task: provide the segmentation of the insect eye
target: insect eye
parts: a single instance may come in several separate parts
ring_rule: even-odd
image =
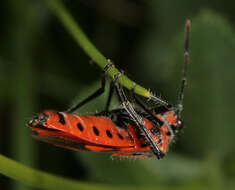
[[[171,126],[173,131],[177,131],[176,132],[182,129],[183,127],[183,121],[179,119],[172,125]]]
[[[48,115],[44,114],[45,113],[40,113],[38,116],[38,121],[42,123],[46,122],[48,119]]]
[[[183,121],[179,119],[178,121],[177,119],[176,125],[177,129],[182,129],[183,127]]]

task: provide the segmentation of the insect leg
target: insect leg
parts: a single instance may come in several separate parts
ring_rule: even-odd
[[[114,80],[113,82],[115,86],[117,93],[119,99],[122,104],[122,105],[129,115],[136,125],[136,126],[141,133],[142,133],[146,140],[148,144],[149,142],[150,147],[155,155],[156,155],[158,159],[162,158],[164,155],[164,154],[159,148],[157,144],[156,144],[151,136],[145,127],[141,116],[137,114],[130,102],[128,101],[126,96],[125,95],[122,87],[117,81],[118,77],[119,77],[123,74],[119,73],[118,74],[114,76]]]
[[[135,86],[133,86],[130,92],[131,97],[132,97],[136,104],[140,106],[145,112],[149,114],[149,117],[150,115],[153,121],[156,125],[156,127],[160,128],[163,124],[163,122],[159,119],[156,117],[156,113],[152,110],[149,109],[141,102],[140,101],[136,96],[134,92],[134,90]]]
[[[114,85],[112,81],[110,84],[108,99],[106,103],[105,110],[106,111],[110,110],[109,109],[110,103],[113,95],[114,89]]]
[[[66,111],[69,113],[71,113],[75,111],[90,101],[96,98],[102,94],[103,94],[105,90],[106,78],[106,72],[109,68],[113,66],[113,62],[112,64],[111,62],[105,66],[103,70],[101,82],[101,87],[92,94],[89,96],[87,98],[76,105],[68,110]]]

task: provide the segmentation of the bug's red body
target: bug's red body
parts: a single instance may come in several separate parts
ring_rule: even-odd
[[[144,139],[139,133],[136,128],[132,123],[128,123],[124,126],[119,126],[107,116],[99,115],[87,115],[71,114],[63,112],[47,111],[43,111],[37,116],[29,122],[30,128],[36,132],[34,137],[46,142],[62,147],[75,150],[85,150],[97,152],[109,152],[113,155],[124,156],[138,156],[140,157],[153,156],[151,149]],[[165,153],[169,143],[173,137],[173,133],[169,129],[170,126],[174,125],[177,120],[177,118],[172,110],[165,113],[156,115],[159,119],[163,121],[163,124],[157,133],[153,131],[156,127],[153,122],[143,117],[144,124],[149,133],[157,144],[162,152]]]
[[[103,69],[103,73],[101,83],[101,87],[92,94],[76,105],[72,107],[67,112],[44,111],[40,113],[28,123],[29,127],[36,133],[34,136],[43,141],[51,143],[57,146],[75,150],[85,150],[97,152],[109,152],[113,155],[120,156],[135,156],[142,157],[155,156],[159,159],[165,155],[169,144],[172,140],[174,136],[182,127],[182,122],[180,117],[183,107],[184,90],[186,85],[186,81],[187,66],[189,63],[189,43],[190,21],[187,19],[185,27],[186,34],[185,38],[184,57],[184,63],[183,76],[181,81],[181,85],[178,97],[178,102],[175,107],[163,100],[155,96],[149,92],[149,98],[154,102],[159,104],[155,107],[149,107],[147,102],[143,103],[136,97],[135,93],[136,83],[131,87],[130,96],[135,101],[130,101],[126,95],[122,87],[117,80],[123,75],[119,72],[113,76],[110,86],[110,91],[104,111],[98,114],[92,115],[86,115],[72,114],[79,108],[103,93],[105,89],[105,76],[108,69],[115,66],[110,61]],[[114,89],[123,108],[109,111],[109,106]]]

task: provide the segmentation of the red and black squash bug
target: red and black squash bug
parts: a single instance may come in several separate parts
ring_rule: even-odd
[[[106,72],[110,67],[114,66],[111,62],[104,68],[101,88],[81,102],[67,111],[65,112],[47,111],[43,111],[37,114],[28,124],[31,129],[35,132],[34,137],[40,140],[65,148],[75,150],[85,150],[97,152],[107,152],[117,156],[127,156],[146,157],[155,156],[159,159],[164,156],[170,143],[173,139],[175,134],[182,128],[183,124],[180,118],[180,116],[183,106],[184,89],[186,85],[187,66],[189,62],[189,39],[190,21],[187,19],[186,26],[186,32],[183,76],[177,105],[173,106],[169,104],[159,105],[153,108],[149,108],[138,99],[134,93],[134,86],[130,93],[133,101],[132,104],[127,98],[122,87],[117,81],[122,74],[123,73],[118,73],[111,82],[109,95],[105,110],[98,114],[86,115],[75,114],[74,111],[103,93],[105,88],[105,76]],[[122,106],[120,109],[108,110],[113,92],[115,90],[120,102]],[[159,101],[160,104],[166,101]]]

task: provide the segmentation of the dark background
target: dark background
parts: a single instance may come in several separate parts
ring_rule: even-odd
[[[29,166],[59,175],[90,182],[96,182],[108,184],[136,185],[140,186],[155,185],[156,189],[190,189],[198,187],[204,187],[230,189],[235,186],[235,125],[234,109],[235,85],[235,20],[234,1],[211,1],[193,0],[189,1],[117,0],[67,0],[63,2],[97,48],[108,58],[112,59],[118,68],[124,71],[133,80],[172,103],[176,102],[178,89],[180,84],[183,62],[184,27],[186,18],[190,18],[192,23],[190,47],[191,59],[188,75],[188,85],[186,89],[183,115],[185,127],[181,133],[177,136],[176,143],[172,144],[167,155],[163,160],[151,159],[134,159],[112,158],[108,155],[94,153],[76,152],[62,149],[37,141],[30,136],[31,132],[26,125],[27,121],[38,111],[45,109],[65,110],[74,103],[86,97],[99,86],[101,70],[95,65],[88,64],[90,59],[82,50],[64,28],[58,19],[48,10],[44,1],[36,0],[26,0],[22,1],[8,0],[0,3],[0,96],[0,153]],[[81,109],[79,113],[91,113],[102,109],[105,101],[105,96],[102,97]],[[4,176],[0,176],[0,189],[27,189],[29,187],[16,183]]]

